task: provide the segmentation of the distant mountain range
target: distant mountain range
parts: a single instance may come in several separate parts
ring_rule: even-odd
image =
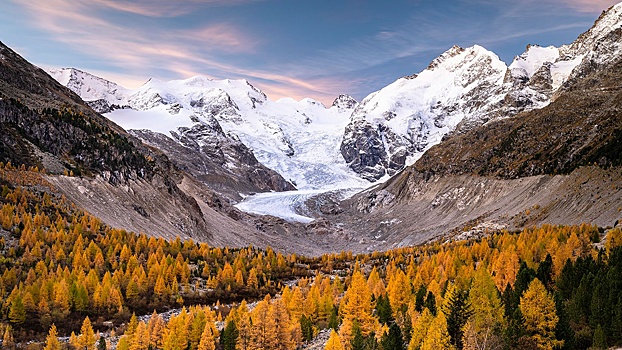
[[[344,94],[338,105],[327,109],[317,101],[306,99],[298,102],[286,99],[274,102],[247,81],[212,81],[203,77],[195,77],[182,81],[163,82],[151,80],[136,90],[128,90],[116,84],[75,69],[51,70],[53,77],[79,95],[93,107],[127,129],[147,129],[170,135],[171,130],[177,139],[186,131],[200,125],[219,128],[251,149],[259,161],[302,189],[336,186],[341,187],[353,174],[343,169],[344,163],[359,176],[372,182],[397,172],[416,161],[426,150],[439,143],[448,133],[461,133],[488,122],[509,117],[521,112],[541,108],[553,101],[566,82],[577,74],[573,72],[583,61],[597,59],[602,64],[616,58],[617,51],[603,51],[603,41],[622,21],[622,10],[618,4],[603,14],[591,29],[579,37],[574,43],[557,48],[531,45],[508,66],[493,53],[477,45],[469,48],[452,47],[430,63],[429,67],[418,74],[402,78],[365,98],[360,104]]]

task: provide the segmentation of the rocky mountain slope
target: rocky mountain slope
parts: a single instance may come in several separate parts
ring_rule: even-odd
[[[215,245],[235,247],[253,245],[259,247],[271,246],[281,251],[292,251],[312,255],[333,248],[331,241],[339,238],[339,232],[327,230],[321,225],[291,224],[273,217],[256,217],[242,212],[230,205],[227,200],[188,173],[175,167],[164,154],[155,148],[145,144],[93,110],[70,90],[60,84],[42,70],[35,67],[0,42],[0,160],[14,164],[45,168],[47,181],[53,185],[52,195],[65,196],[68,200],[114,227],[166,238],[191,238]],[[222,181],[239,181],[222,170]],[[136,134],[146,139],[159,137],[144,131]],[[211,156],[209,162],[218,163],[218,156]],[[192,153],[183,153],[187,157],[193,157]]]
[[[609,62],[617,57],[611,35],[622,22],[622,5],[618,4],[604,12],[591,29],[584,33],[573,43],[559,48],[530,46],[507,67],[496,55],[478,46],[467,48],[453,47],[433,61],[428,68],[417,75],[402,78],[365,98],[353,113],[341,146],[341,151],[349,166],[364,177],[371,180],[379,179],[386,174],[392,175],[407,165],[413,164],[427,149],[440,142],[447,133],[461,133],[488,122],[509,117],[521,112],[542,108],[554,100],[572,74],[573,70],[587,58],[600,63]]]
[[[591,30],[580,37],[576,43],[558,51],[573,52],[583,57],[562,84],[556,88],[548,106],[494,121],[461,133],[455,133],[440,144],[431,148],[413,165],[383,184],[352,199],[344,215],[350,217],[356,215],[376,244],[415,244],[434,237],[440,232],[449,233],[480,225],[478,230],[483,232],[487,228],[517,228],[545,223],[561,224],[588,222],[605,227],[622,218],[622,88],[620,84],[622,77],[622,21],[607,26],[606,34],[600,31],[596,42],[590,39],[603,22],[609,23],[612,15],[619,16],[621,6],[617,5],[602,16]],[[520,73],[527,77],[535,70],[523,67]],[[582,51],[588,43],[592,48]],[[518,71],[515,64],[513,75]]]

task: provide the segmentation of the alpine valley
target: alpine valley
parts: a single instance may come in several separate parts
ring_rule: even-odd
[[[0,42],[0,349],[236,350],[243,349],[422,349],[605,349],[622,343],[622,2],[604,11],[591,28],[570,44],[559,47],[529,46],[508,65],[482,46],[448,48],[419,73],[404,77],[358,101],[343,93],[329,107],[310,98],[272,100],[247,80],[212,80],[202,75],[169,82],[151,79],[136,89],[129,89],[76,68],[41,70]],[[139,12],[146,3],[96,2],[120,9]]]
[[[348,95],[338,96],[330,107],[312,99],[272,101],[248,81],[214,81],[200,75],[184,80],[164,82],[152,79],[133,91],[74,68],[50,70],[49,74],[82,98],[89,106],[129,132],[133,139],[162,152],[185,179],[180,184],[183,192],[195,200],[200,208],[216,208],[238,224],[250,225],[254,235],[290,233],[297,238],[287,239],[287,250],[318,253],[343,249],[361,251],[416,244],[443,236],[454,235],[465,227],[478,227],[476,231],[520,228],[545,223],[573,224],[587,222],[607,227],[621,215],[613,203],[619,203],[620,118],[614,102],[618,92],[614,69],[622,57],[619,38],[622,15],[622,6],[618,5],[603,13],[594,26],[572,43],[558,48],[531,45],[508,66],[483,46],[449,48],[420,73],[404,77],[358,102]],[[121,215],[111,213],[112,207],[101,205],[106,193],[88,187],[111,181],[100,181],[96,179],[54,178],[73,200],[111,225],[136,231],[155,232],[145,224],[160,217],[151,213],[148,221],[134,210]],[[214,242],[260,244],[243,233],[232,240],[229,234],[217,235]],[[154,203],[133,204],[129,198],[124,205],[140,206],[148,213],[154,212]],[[315,250],[302,250],[297,246],[316,239]],[[598,103],[607,103],[607,107],[592,108]],[[269,217],[242,214],[237,208],[245,212]],[[86,190],[74,191],[78,184]],[[577,190],[589,185],[590,191]]]

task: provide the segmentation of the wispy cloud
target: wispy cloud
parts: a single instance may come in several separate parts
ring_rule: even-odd
[[[137,0],[130,2],[126,0],[87,0],[88,3],[113,10],[125,12],[148,17],[175,17],[190,13],[199,6],[204,6],[208,5],[215,6],[232,6],[259,1],[261,0],[190,0],[180,1],[158,0]]]
[[[559,0],[558,2],[562,5],[568,6],[578,11],[588,13],[598,13],[609,8],[619,2],[618,0]]]
[[[583,28],[587,30],[591,24],[586,13],[600,11],[619,0],[456,0],[441,6],[426,6],[424,11],[415,11],[382,23],[372,23],[376,31],[365,29],[363,34],[348,35],[344,40],[326,40],[324,46],[302,46],[306,44],[293,41],[291,51],[301,49],[306,54],[289,53],[272,40],[269,31],[258,31],[245,21],[233,22],[232,17],[214,15],[216,7],[238,6],[263,0],[197,0],[179,1],[155,0],[10,0],[24,8],[34,24],[53,37],[53,41],[68,45],[88,58],[104,77],[127,75],[126,81],[133,83],[152,77],[163,79],[178,79],[200,74],[215,78],[246,78],[274,99],[285,96],[299,98],[311,96],[327,104],[337,93],[366,94],[401,76],[419,72],[432,59],[455,44],[466,46],[479,44],[491,49],[502,47],[509,41],[539,44],[533,38],[548,33]],[[372,15],[365,12],[361,18],[371,21]],[[572,23],[563,20],[569,16],[579,19]],[[199,13],[208,15],[199,20]],[[102,65],[110,69],[108,75]]]
[[[291,75],[269,72],[251,67],[243,67],[211,54],[216,53],[252,54],[262,40],[247,34],[241,29],[228,23],[212,23],[199,28],[167,29],[156,27],[149,28],[120,24],[107,19],[93,7],[91,2],[62,0],[34,0],[21,3],[36,20],[37,26],[54,35],[56,40],[70,45],[80,51],[117,66],[128,73],[127,81],[134,85],[143,77],[147,78],[154,71],[166,71],[175,78],[186,78],[192,75],[207,75],[214,78],[245,78],[251,80],[275,99],[287,96],[299,98],[311,95],[324,100],[334,97],[326,88],[337,84],[330,79],[299,79]],[[113,10],[120,10],[147,15],[151,14],[130,6],[144,5],[155,1],[142,1],[125,8],[126,3],[119,1],[95,0],[98,5],[106,5]],[[99,71],[103,77],[111,77],[114,75]],[[212,0],[207,2],[214,4],[225,2]]]

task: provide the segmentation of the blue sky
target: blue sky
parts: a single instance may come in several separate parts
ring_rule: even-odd
[[[283,97],[311,97],[328,104],[340,93],[350,94],[359,99],[405,75],[417,73],[425,68],[431,60],[455,44],[466,47],[478,44],[494,52],[508,64],[530,44],[558,46],[572,41],[591,26],[601,12],[618,0],[454,0],[444,1],[410,0],[376,1],[354,0],[194,0],[184,1],[150,0],[5,0],[0,5],[0,40],[34,63],[44,67],[74,67],[88,71],[131,88],[138,87],[151,77],[163,80],[179,79],[201,74],[216,79],[247,79],[274,100]]]

